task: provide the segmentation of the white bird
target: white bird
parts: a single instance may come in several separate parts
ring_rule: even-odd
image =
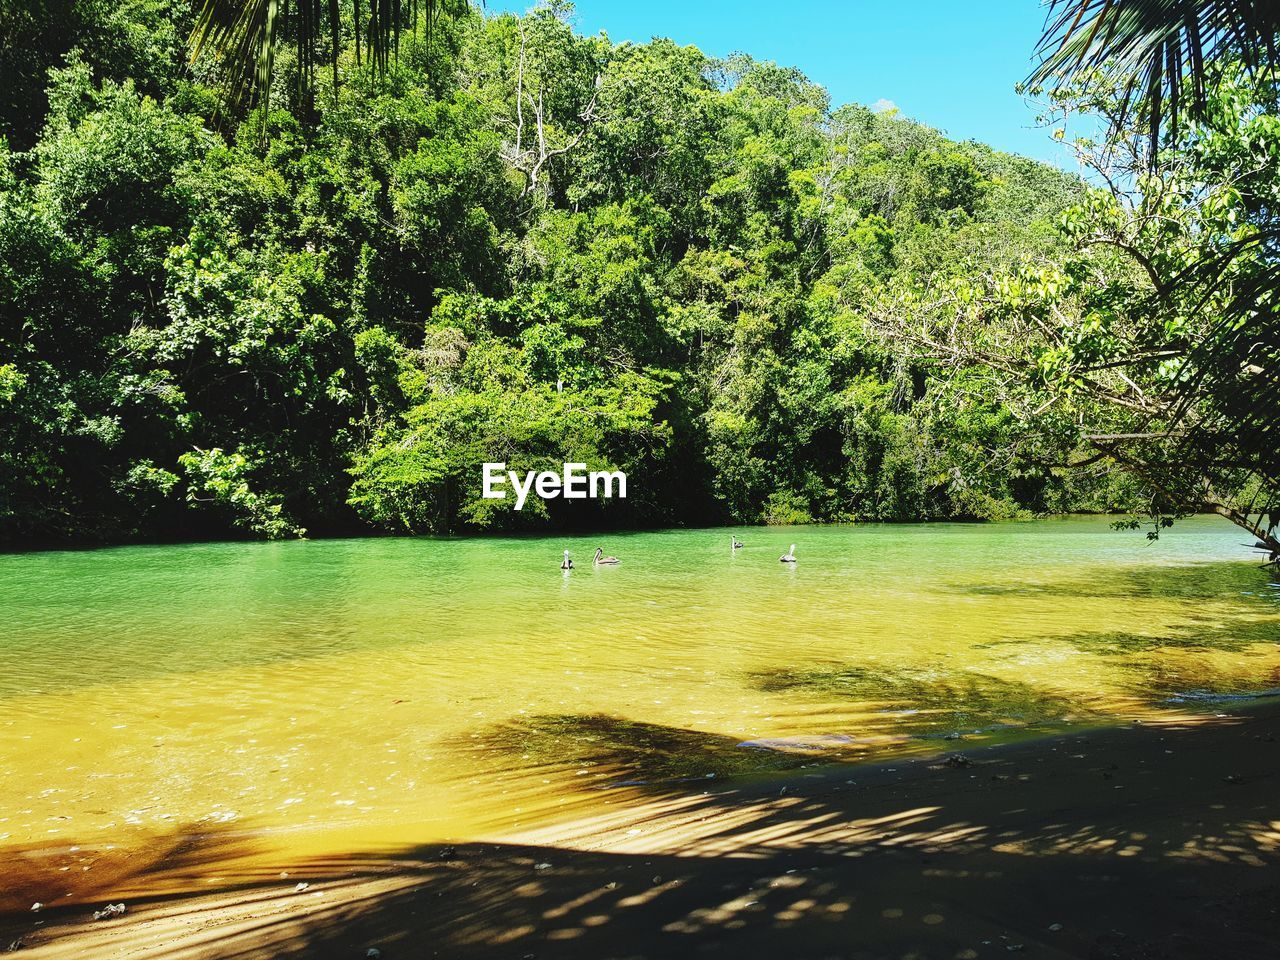
[[[779,558],[780,562],[789,563],[793,563],[797,562],[795,555],[796,544],[791,544],[788,552]]]
[[[565,570],[569,570],[573,569],[573,564],[568,550],[563,550],[563,560],[560,569]]]
[[[742,548],[745,545],[735,537],[737,536],[731,536],[732,549],[735,550]]]
[[[603,548],[597,547],[593,562],[597,565],[615,565],[620,563],[618,558],[611,556],[603,556]]]

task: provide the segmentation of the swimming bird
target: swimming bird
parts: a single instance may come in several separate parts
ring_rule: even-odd
[[[573,563],[570,557],[570,554],[568,550],[563,550],[563,560],[560,569],[565,570],[569,570],[573,569]]]
[[[791,544],[788,552],[779,558],[780,562],[789,563],[793,563],[797,562],[795,555],[796,544]]]
[[[731,536],[732,549],[735,550],[742,548],[745,545],[735,537],[737,536]]]
[[[597,547],[593,562],[597,565],[615,565],[620,563],[618,558],[611,556],[603,556],[603,548]]]

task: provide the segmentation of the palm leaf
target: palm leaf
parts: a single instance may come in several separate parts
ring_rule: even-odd
[[[207,56],[213,59],[223,74],[229,100],[237,104],[242,103],[251,89],[267,89],[272,67],[270,52],[274,47],[274,34],[278,13],[275,0],[203,0],[198,12],[189,43],[192,60]]]
[[[274,53],[284,29],[291,30],[298,48],[300,93],[309,97],[314,90],[315,69],[322,40],[327,40],[335,88],[339,83],[338,55],[343,43],[340,0],[327,0],[327,22],[323,0],[198,0],[195,22],[189,45],[192,60],[208,56],[220,69],[229,102],[235,110],[256,103],[267,106],[274,67]],[[439,16],[464,17],[472,6],[467,0],[352,0],[357,67],[366,60],[376,72],[385,73],[393,55],[398,54],[399,38],[407,14],[415,27],[422,16],[428,36]]]
[[[1277,63],[1277,36],[1280,32],[1280,3],[1275,0],[1052,0],[1037,53],[1042,57],[1029,82],[1062,84],[1096,70],[1124,92],[1128,110],[1146,109],[1153,149],[1157,149],[1162,127],[1167,125],[1174,135],[1183,116],[1199,114],[1205,103],[1208,65],[1214,61],[1238,57],[1252,70]]]

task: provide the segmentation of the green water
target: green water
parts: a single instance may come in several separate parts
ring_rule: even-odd
[[[1280,687],[1280,592],[1231,525],[1211,518],[1189,520],[1151,545],[1139,534],[1113,532],[1102,518],[985,526],[945,525],[739,529],[745,548],[733,554],[728,530],[673,531],[592,538],[401,539],[148,547],[0,556],[0,846],[140,840],[188,825],[217,824],[276,838],[277,846],[372,843],[500,834],[624,795],[824,760],[852,760],[1090,724],[1170,717]],[[591,567],[596,544],[623,559],[615,569]],[[572,549],[578,569],[557,569],[565,548]],[[795,542],[798,564],[777,562]]]

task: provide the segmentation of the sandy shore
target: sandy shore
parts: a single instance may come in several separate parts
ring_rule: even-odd
[[[1022,955],[1048,958],[1275,958],[1280,939],[1280,702],[1224,714],[1073,734],[1015,746],[963,750],[957,758],[838,768],[708,793],[673,791],[602,817],[490,842],[282,865],[281,872],[191,882],[160,897],[131,897],[121,918],[93,921],[86,905],[4,916],[0,949],[11,942],[31,958],[359,958],[375,947],[383,958],[667,958],[709,955],[770,958],[980,958]]]

